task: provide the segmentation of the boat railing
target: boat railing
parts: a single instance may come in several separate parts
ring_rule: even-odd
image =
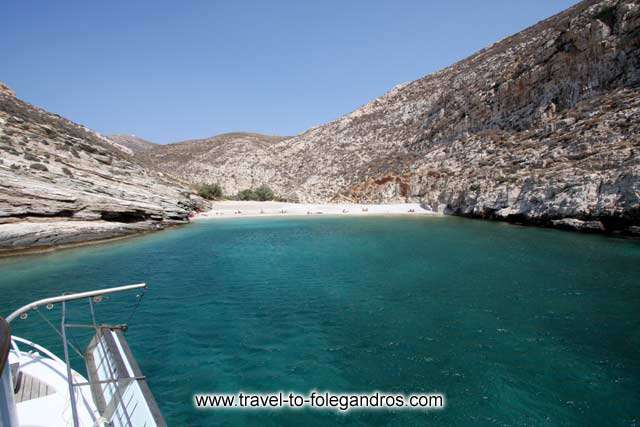
[[[136,284],[76,293],[72,293],[42,299],[29,303],[11,313],[7,318],[5,323],[9,328],[9,323],[17,318],[26,319],[32,310],[40,315],[62,340],[64,359],[60,358],[45,348],[31,341],[15,336],[7,339],[6,346],[10,345],[17,354],[22,354],[18,343],[66,366],[71,410],[73,418],[73,425],[78,426],[78,411],[76,407],[76,387],[89,385],[100,414],[109,420],[115,416],[119,417],[112,425],[135,426],[142,417],[144,424],[160,426],[166,425],[149,390],[144,377],[137,366],[122,334],[126,329],[126,325],[113,325],[97,324],[94,304],[100,302],[105,295],[126,291],[147,288],[145,283]],[[91,320],[88,324],[67,323],[67,303],[82,299],[88,300]],[[68,328],[87,328],[95,330],[95,335],[89,346],[84,352],[74,346],[68,338]],[[70,348],[84,359],[89,376],[89,383],[76,383],[73,378],[69,354]],[[51,310],[54,304],[61,304],[61,321],[58,328],[45,317],[39,308],[44,307]],[[123,363],[135,365],[135,373],[127,372],[117,369]],[[133,394],[145,400],[146,405],[134,405],[130,407]],[[144,294],[140,292],[137,296],[139,304]],[[115,360],[120,362],[112,366]]]
[[[135,289],[146,288],[147,284],[143,283],[135,284],[84,292],[67,294],[54,297],[51,297],[38,300],[21,307],[10,314],[5,320],[9,323],[19,316],[29,312],[31,310],[36,309],[41,306],[47,306],[48,304],[52,304],[99,296]]]
[[[11,345],[14,351],[18,354],[22,351],[21,350],[17,343],[20,343],[35,350],[40,353],[57,362],[64,363],[64,361],[48,350],[42,346],[38,344],[23,338],[16,336],[11,336]]]

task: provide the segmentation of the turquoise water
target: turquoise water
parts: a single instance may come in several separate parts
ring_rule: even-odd
[[[126,241],[35,256],[0,260],[0,312],[6,315],[14,307],[51,294],[144,281],[151,286],[131,323],[128,338],[169,425],[309,425],[637,425],[640,421],[640,242],[454,218],[329,218],[217,219]],[[438,412],[352,412],[345,414],[312,411],[230,412],[195,410],[191,402],[193,392],[286,391],[308,392],[313,389],[341,392],[442,392],[447,398],[447,408]],[[14,332],[53,347],[61,355],[59,346],[34,315],[15,324]],[[126,321],[134,299],[117,296],[98,305],[99,319]]]

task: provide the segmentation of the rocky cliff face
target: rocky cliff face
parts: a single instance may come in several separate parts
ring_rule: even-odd
[[[400,128],[411,133],[401,147],[413,157],[403,170],[398,169],[372,177],[346,191],[348,195],[360,199],[382,199],[396,195],[418,199],[426,205],[452,213],[582,229],[635,232],[640,221],[640,5],[634,1],[600,1],[583,3],[497,44],[452,67],[413,83],[391,94],[382,107],[374,104],[371,113],[399,117],[404,114],[414,118]]]
[[[148,172],[132,158],[130,150],[81,126],[19,100],[7,86],[0,86],[0,252],[25,248],[77,242],[124,235],[149,229],[157,229],[169,224],[187,221],[189,213],[199,201],[191,196],[184,188],[154,172]]]
[[[454,214],[597,231],[639,232],[640,214],[640,3],[635,0],[586,1],[517,34],[503,40],[450,67],[395,89],[344,117],[291,138],[248,152],[224,152],[215,155],[217,162],[183,159],[185,172],[197,164],[201,174],[219,181],[227,188],[236,188],[239,179],[251,178],[241,184],[266,183],[283,196],[298,201],[328,201],[342,199],[364,202],[417,201],[436,210]]]

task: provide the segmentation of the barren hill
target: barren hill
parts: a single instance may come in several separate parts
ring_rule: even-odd
[[[196,143],[143,152],[143,160],[192,180],[220,181],[227,192],[265,182],[286,199],[304,201],[327,201],[344,199],[362,202],[416,201],[434,209],[453,214],[599,231],[638,233],[640,220],[640,3],[636,0],[588,0],[499,42],[443,70],[398,87],[344,117],[286,140],[260,144],[212,143],[210,152]],[[187,146],[199,147],[189,152]]]
[[[254,177],[250,168],[243,168],[241,162],[246,161],[249,165],[257,162],[265,156],[271,156],[270,148],[279,142],[286,140],[286,137],[274,136],[242,132],[233,132],[219,135],[205,139],[190,140],[166,145],[159,145],[150,150],[138,153],[136,157],[142,161],[148,167],[179,178],[192,184],[209,183],[222,183],[226,194],[234,194],[243,189],[258,186],[262,183],[259,178]]]

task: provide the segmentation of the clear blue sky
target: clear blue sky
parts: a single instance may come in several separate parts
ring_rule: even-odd
[[[290,136],[341,116],[389,90],[394,85],[419,78],[463,58],[485,46],[571,6],[576,0],[502,0],[434,1],[422,0],[214,1],[119,1],[13,0],[4,3],[0,12],[0,79],[13,88],[20,98],[104,133],[132,133],[161,144],[233,131],[252,131]]]

